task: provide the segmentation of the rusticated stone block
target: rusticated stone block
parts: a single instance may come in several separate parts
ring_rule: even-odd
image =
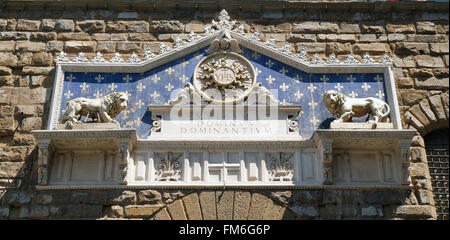
[[[271,201],[270,199],[265,196],[258,193],[254,193],[253,192],[248,215],[248,220],[262,220],[264,216],[265,210],[267,206],[269,201]]]
[[[429,179],[430,177],[428,167],[429,166],[425,163],[419,162],[412,162],[410,168],[411,176],[415,178],[422,179],[424,178]]]
[[[73,21],[71,20],[63,19],[59,19],[55,21],[55,30],[58,32],[69,32],[73,31],[75,26]]]
[[[65,32],[67,33],[58,33],[57,35],[57,39],[63,41],[68,41],[72,40],[79,41],[87,41],[91,40],[91,38],[89,34],[80,32],[75,33],[69,32],[70,33]]]
[[[75,53],[84,52],[94,52],[96,46],[96,42],[80,41],[66,41],[65,44],[64,51],[67,52],[77,52]]]
[[[309,53],[325,53],[326,47],[325,43],[296,43],[296,48],[297,52],[299,52],[303,49],[304,49]]]
[[[418,22],[417,21],[416,26],[417,33],[426,34],[435,34],[436,32],[436,25],[432,22]]]
[[[418,120],[408,111],[402,115],[403,121],[408,127],[406,128],[410,128],[412,127],[417,130],[421,135],[425,134],[425,128],[422,123]]]
[[[344,54],[350,54],[352,50],[352,46],[350,43],[346,43],[344,44],[332,42],[333,43],[326,43],[326,53],[329,54],[333,53],[337,55]]]
[[[433,194],[433,192],[429,190],[418,190],[419,196],[418,200],[421,205],[435,205]]]
[[[437,218],[436,211],[434,207],[430,205],[404,205],[397,207],[395,210],[395,217],[407,219],[420,219]]]
[[[441,57],[434,57],[426,55],[418,55],[414,57],[414,58],[417,63],[418,66],[421,67],[427,67],[431,68],[440,67],[444,67],[444,64]]]
[[[161,33],[180,33],[184,31],[184,26],[181,22],[177,21],[171,21],[163,20],[161,21],[152,21],[150,25],[150,32]]]
[[[27,40],[31,34],[32,33],[22,32],[0,32],[0,40]]]
[[[203,23],[200,21],[191,21],[185,25],[185,32],[192,32],[190,31],[197,33],[201,33],[205,31],[204,28],[205,27]]]
[[[286,37],[286,41],[289,42],[315,42],[316,40],[316,36],[313,34],[288,34]]]
[[[170,215],[173,220],[187,220],[187,218],[186,213],[185,213],[183,204],[181,199],[179,199],[170,204],[167,208]]]
[[[282,219],[283,216],[286,209],[287,208],[282,206],[278,204],[277,204],[273,201],[269,200],[266,208],[264,213],[263,220],[278,220]]]
[[[0,76],[0,86],[14,86],[14,78],[15,80],[14,76],[10,75],[8,76]]]
[[[117,197],[112,200],[112,203],[115,204],[134,204],[136,201],[136,192],[130,191],[123,191],[120,196]]]
[[[9,52],[14,50],[14,47],[16,43],[15,41],[0,41],[0,52]]]
[[[125,207],[125,216],[129,218],[133,218],[137,217],[139,218],[144,217],[150,217],[153,215],[162,208],[165,206],[163,205],[130,205]]]
[[[439,54],[448,54],[449,52],[449,44],[447,43],[432,43],[434,44],[430,44],[430,49],[432,53]]]
[[[140,43],[138,42],[118,42],[117,45],[117,51],[121,52],[122,53],[126,53],[139,52],[141,49]]]
[[[389,42],[395,42],[404,41],[405,39],[405,35],[403,34],[388,34],[388,37],[387,35]]]
[[[232,191],[216,191],[217,212],[217,219],[220,220],[232,220],[233,210],[233,204],[234,192]]]
[[[18,162],[25,161],[26,158],[28,153],[28,148],[24,146],[12,146],[10,147],[2,147],[0,151],[0,161],[5,162]]]
[[[401,77],[400,79],[399,77],[397,81],[399,88],[409,88],[413,87],[414,83],[412,78],[408,77]]]
[[[445,120],[447,115],[448,115],[448,111],[447,114],[446,113],[444,109],[444,107],[441,100],[441,96],[439,95],[433,95],[428,98],[429,100],[430,105],[435,114],[436,118],[439,120]],[[448,99],[447,102],[448,104]]]
[[[443,106],[444,108],[445,114],[448,120],[449,117],[449,92],[447,89],[447,91],[441,94]]]
[[[82,31],[87,32],[104,32],[106,26],[104,21],[102,20],[87,20],[83,21],[78,21],[77,24],[81,29]]]
[[[292,25],[292,32],[297,33],[336,33],[340,30],[338,24],[329,22],[313,22],[307,21],[309,22],[303,22],[297,23],[299,22],[294,22]]]
[[[64,42],[60,41],[48,41],[45,47],[45,51],[48,52],[58,52],[62,51],[64,46]]]
[[[34,33],[31,33],[30,38],[30,40],[35,41],[43,41],[56,40],[56,38],[57,34],[53,32],[38,32]]]
[[[202,220],[202,213],[200,208],[199,201],[197,194],[198,193],[193,193],[183,198],[182,200],[184,204],[186,211],[187,218],[190,220]]]
[[[370,44],[355,44],[353,45],[353,49],[355,53],[362,54],[367,53],[377,55],[389,52],[389,49],[387,45],[382,43],[374,43]]]
[[[4,88],[0,87],[0,104],[8,104],[10,103],[11,89],[12,88],[6,88],[6,87]],[[0,127],[1,130],[2,127]],[[0,134],[1,136],[1,132]],[[1,123],[0,125],[1,126]]]
[[[132,21],[126,23],[128,33],[129,32],[144,33],[149,32],[149,23],[145,21]]]
[[[141,190],[143,191],[139,191],[138,198],[138,202],[141,203],[158,204],[162,204],[162,195],[158,191],[152,190]]]
[[[114,53],[115,51],[116,44],[115,42],[105,41],[99,41],[97,44],[97,50],[98,52],[107,53]]]
[[[412,106],[409,110],[416,118],[417,119],[418,119],[427,129],[429,125],[430,127],[430,121],[427,117],[423,112],[419,104],[415,104],[417,105]]]
[[[12,67],[16,67],[18,63],[18,58],[11,52],[0,52],[0,64],[1,66]]]
[[[398,56],[394,55],[393,58],[393,62],[395,67],[407,68],[407,67],[411,68],[412,67],[416,67],[416,62],[415,64],[414,58],[413,56],[409,56],[404,58],[399,58]]]
[[[42,118],[40,117],[30,117],[22,120],[21,129],[24,131],[38,130],[42,128]]]
[[[128,36],[128,40],[131,41],[153,41],[157,40],[152,34],[148,33],[129,33]]]
[[[42,31],[53,31],[55,28],[56,24],[55,20],[51,19],[42,19],[42,23],[41,27]]]
[[[361,28],[363,33],[375,33],[379,34],[380,33],[384,33],[385,31],[383,27],[378,25],[362,25]]]
[[[411,161],[416,162],[425,162],[426,164],[427,160],[425,148],[421,147],[411,147]]]
[[[10,75],[12,72],[11,68],[6,67],[2,66],[0,66],[0,73],[1,77],[3,75]]]
[[[432,77],[424,80],[420,78],[416,78],[415,80],[416,88],[419,89],[431,90],[436,89],[436,90],[445,89],[449,87],[449,78],[437,79],[439,78]]]
[[[433,71],[433,69],[424,68],[418,69],[412,68],[414,69],[409,69],[410,76],[413,77],[432,77],[434,76]]]
[[[167,211],[167,208],[164,208],[159,211],[159,212],[155,214],[154,219],[157,220],[171,220],[171,218]]]
[[[415,28],[413,24],[400,25],[396,24],[387,24],[386,27],[387,31],[391,33],[415,33]]]
[[[358,24],[353,24],[342,22],[344,23],[340,23],[340,32],[343,33],[359,33],[361,32],[360,28]]]
[[[96,34],[92,34],[92,39],[98,41],[110,41],[111,39],[111,35],[107,33],[94,33]]]
[[[318,41],[337,42],[349,42],[353,43],[357,41],[356,38],[357,37],[353,34],[339,34],[341,35],[333,34],[319,34],[317,35],[317,39]]]
[[[410,55],[425,54],[429,54],[430,52],[429,48],[427,43],[415,43],[401,42],[395,44],[395,52],[396,54],[405,55]]]
[[[377,37],[376,34],[360,34],[358,35],[359,41],[360,42],[375,42],[377,41]]]
[[[235,191],[234,202],[233,216],[233,220],[243,220],[247,219],[249,208],[250,207],[251,193],[247,191]]]
[[[22,70],[22,74],[27,75],[49,75],[50,73],[54,68],[55,67],[34,67],[24,66]]]
[[[10,136],[14,134],[15,128],[15,124],[14,117],[10,116],[0,116],[0,136]],[[2,96],[0,96],[0,101],[2,100]],[[0,93],[2,92],[0,89]],[[6,96],[3,97],[6,98]]]
[[[31,20],[19,19],[19,21],[17,23],[17,31],[38,31],[41,23],[41,21],[37,20]]]
[[[437,120],[435,115],[431,108],[427,99],[424,99],[419,103],[420,107],[424,113],[428,118],[432,122],[436,122]]]
[[[51,54],[44,52],[41,52],[33,54],[32,59],[32,65],[37,66],[51,66],[53,62],[53,58],[52,54]]]
[[[411,106],[419,102],[423,99],[427,97],[428,93],[427,91],[418,90],[408,89],[402,90],[404,89],[400,90],[404,105]]]

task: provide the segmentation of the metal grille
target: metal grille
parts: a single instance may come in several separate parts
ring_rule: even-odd
[[[449,220],[449,148],[448,129],[445,130],[435,131],[425,136],[425,142],[427,157],[431,178],[431,179],[438,218],[438,220]]]

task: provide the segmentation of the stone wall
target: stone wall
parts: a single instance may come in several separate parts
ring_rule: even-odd
[[[310,55],[318,53],[322,58],[334,52],[341,60],[349,53],[361,55],[367,52],[377,61],[387,51],[394,59],[394,72],[402,118],[404,127],[417,129],[418,133],[412,146],[412,160],[411,171],[414,187],[411,191],[389,190],[369,190],[368,198],[363,190],[295,190],[285,194],[289,204],[278,201],[269,201],[273,196],[272,192],[250,191],[199,191],[187,192],[111,190],[67,191],[34,191],[37,180],[37,154],[36,143],[29,131],[46,128],[54,76],[54,59],[62,49],[72,57],[81,50],[91,59],[96,52],[103,52],[105,59],[111,59],[116,51],[128,58],[133,51],[142,57],[144,49],[149,48],[154,52],[158,52],[160,41],[171,45],[176,37],[186,38],[190,31],[202,33],[205,25],[218,15],[217,9],[186,9],[174,8],[165,10],[143,11],[103,9],[92,10],[87,7],[72,10],[62,9],[17,8],[13,5],[3,4],[0,9],[0,219],[33,218],[97,218],[106,217],[147,218],[208,218],[207,207],[202,205],[202,197],[216,199],[213,207],[217,209],[217,215],[211,218],[219,217],[219,209],[225,209],[222,217],[229,217],[241,205],[245,210],[249,203],[264,202],[254,211],[251,205],[244,218],[251,218],[253,211],[260,218],[332,218],[435,218],[430,180],[422,136],[431,131],[442,128],[448,128],[449,45],[448,5],[439,3],[427,3],[429,7],[423,7],[418,2],[402,9],[367,3],[360,8],[344,9],[337,4],[329,4],[292,11],[241,9],[230,6],[229,12],[232,18],[244,24],[247,32],[261,31],[263,40],[273,36],[280,46],[286,41],[293,44],[292,51],[298,52],[304,47]],[[182,216],[174,214],[184,206],[184,211],[179,212]],[[278,207],[268,209],[267,205]]]

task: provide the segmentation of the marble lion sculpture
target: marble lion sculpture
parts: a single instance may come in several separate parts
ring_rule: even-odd
[[[62,118],[62,123],[66,124],[67,128],[72,128],[74,123],[84,123],[80,121],[81,116],[89,117],[98,120],[98,122],[108,123],[112,122],[114,123],[118,123],[114,118],[127,108],[128,102],[128,97],[126,93],[122,92],[115,92],[101,98],[93,99],[89,99],[81,97],[73,99],[67,102],[66,110]]]
[[[369,121],[374,123],[383,122],[387,122],[387,117],[390,112],[390,108],[388,104],[381,100],[377,98],[370,97],[366,98],[353,98],[347,97],[343,94],[339,92],[332,90],[328,90],[323,95],[323,100],[326,107],[327,107],[331,114],[339,119],[333,120],[336,122],[351,122],[353,117],[361,117],[367,114],[369,114],[373,117],[373,121]],[[383,113],[384,108],[387,110]]]

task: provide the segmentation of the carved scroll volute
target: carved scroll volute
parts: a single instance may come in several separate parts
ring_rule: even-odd
[[[400,151],[401,157],[402,178],[402,184],[405,185],[412,186],[412,183],[410,173],[411,152],[410,147],[410,141],[406,142],[408,143],[401,143]]]
[[[119,176],[120,174],[119,184],[124,185],[128,184],[127,183],[128,164],[129,152],[129,144],[120,144],[119,147]]]
[[[328,185],[333,184],[332,167],[332,146],[331,142],[329,143],[324,143],[323,146],[323,169],[322,167],[323,175],[323,184]]]
[[[39,147],[38,167],[38,185],[48,185],[48,146],[49,148],[48,144],[40,144]]]

